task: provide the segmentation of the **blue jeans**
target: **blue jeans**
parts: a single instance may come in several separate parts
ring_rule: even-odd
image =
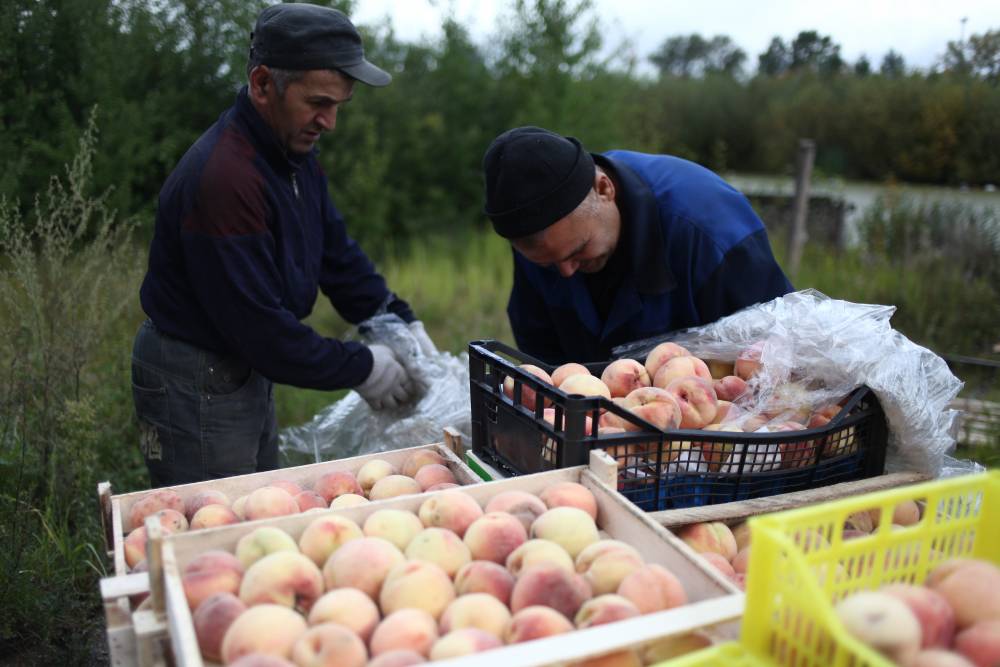
[[[154,487],[181,484],[278,468],[278,443],[273,384],[242,361],[202,349],[164,334],[147,319],[141,326],[135,338],[132,357],[132,392],[140,430],[140,446]]]

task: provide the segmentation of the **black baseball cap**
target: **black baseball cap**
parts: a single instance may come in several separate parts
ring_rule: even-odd
[[[252,33],[250,50],[251,60],[270,67],[292,70],[336,69],[361,82],[373,86],[384,86],[390,83],[391,75],[366,60],[360,34],[345,14],[335,9],[302,3],[286,3],[267,7],[259,14]]]
[[[560,135],[539,127],[526,126],[508,130],[497,137],[488,148],[483,159],[485,183],[485,213],[491,220],[495,230],[500,236],[510,239],[523,238],[550,226],[576,209],[592,189],[596,172],[593,158],[577,139]]]

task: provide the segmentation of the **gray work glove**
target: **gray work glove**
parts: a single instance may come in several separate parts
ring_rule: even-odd
[[[354,389],[369,405],[373,410],[380,410],[384,408],[393,408],[410,400],[414,393],[414,386],[403,366],[396,359],[393,352],[389,347],[378,344],[368,346],[373,356],[373,363],[372,370],[367,379]]]
[[[414,336],[420,350],[426,356],[430,356],[439,354],[438,350],[426,331],[422,321],[416,320],[408,325],[410,330]]]

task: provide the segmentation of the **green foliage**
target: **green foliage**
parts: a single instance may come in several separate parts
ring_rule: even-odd
[[[130,424],[128,404],[119,399],[128,382],[122,371],[121,323],[133,305],[143,257],[135,252],[129,238],[133,224],[119,220],[107,204],[107,193],[95,197],[90,191],[97,134],[92,113],[75,158],[62,179],[51,179],[44,196],[36,199],[30,216],[22,216],[14,203],[0,198],[0,367],[3,373],[0,391],[0,539],[6,547],[0,552],[0,648],[41,646],[31,659],[41,661],[70,627],[99,625],[99,606],[93,592],[103,559],[97,557],[98,516],[91,502],[103,461],[111,457],[121,462],[122,431]],[[68,648],[78,662],[93,649],[82,642]],[[105,365],[107,346],[113,340],[117,362]]]

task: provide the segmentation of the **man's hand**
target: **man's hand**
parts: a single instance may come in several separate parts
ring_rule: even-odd
[[[369,405],[373,409],[393,408],[410,400],[414,392],[413,384],[402,365],[397,361],[391,349],[383,345],[376,344],[368,346],[373,356],[372,370],[367,379],[359,385],[355,389]]]
[[[426,356],[430,356],[439,354],[438,350],[426,331],[422,321],[416,320],[408,325],[411,332],[412,332],[420,350]]]

